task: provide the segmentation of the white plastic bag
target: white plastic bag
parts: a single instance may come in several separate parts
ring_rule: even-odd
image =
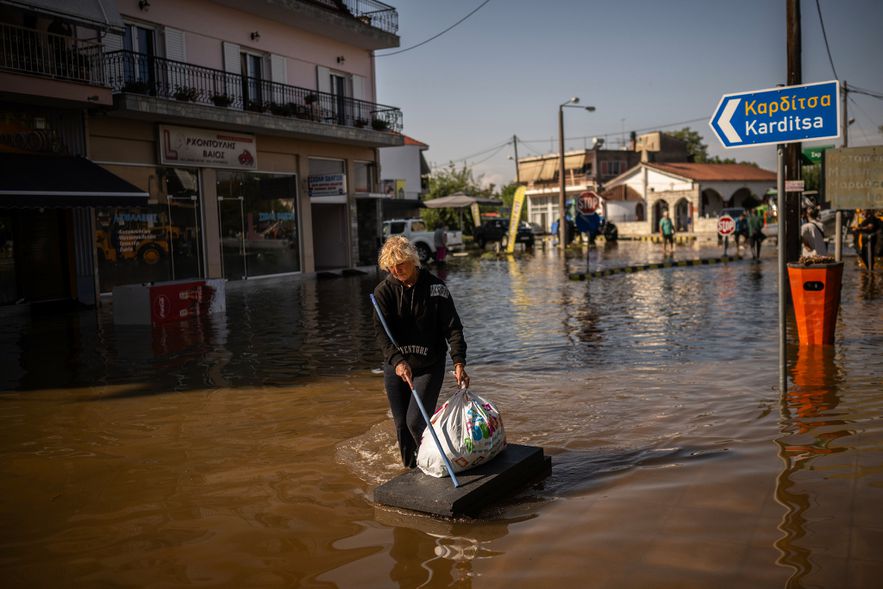
[[[430,419],[430,427],[434,428],[440,443],[452,465],[455,473],[463,471],[490,460],[502,451],[506,446],[506,438],[502,419],[499,412],[492,403],[466,389],[460,389],[438,409]],[[417,457],[417,465],[425,474],[435,477],[449,476],[428,427],[423,434]]]

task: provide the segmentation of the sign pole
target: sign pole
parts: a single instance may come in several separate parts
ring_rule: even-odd
[[[778,314],[779,336],[779,388],[781,394],[787,394],[786,321],[786,285],[785,281],[786,265],[784,209],[785,202],[784,173],[784,145],[779,145],[777,149],[777,217],[778,283]]]
[[[725,236],[724,237],[724,244],[723,242],[724,249],[723,256],[727,258],[728,246],[728,235],[727,235]]]
[[[842,211],[838,209],[835,214],[835,261],[839,262],[842,261]]]

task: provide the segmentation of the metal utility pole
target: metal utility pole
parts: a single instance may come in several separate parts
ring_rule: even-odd
[[[515,165],[516,181],[519,185],[521,183],[518,159],[517,142],[517,135],[513,135],[513,141],[514,151]]]
[[[563,252],[566,248],[566,230],[565,209],[566,195],[565,178],[564,135],[563,110],[564,106],[575,100],[571,99],[572,100],[559,106],[558,115],[559,155],[559,205],[558,209],[559,215],[558,219],[559,247]]]
[[[849,126],[848,109],[848,88],[846,80],[842,81],[842,93],[841,108],[842,118],[841,122],[842,142],[842,147],[848,147],[848,130]],[[839,263],[842,259],[842,243],[843,239],[842,228],[842,221],[843,217],[842,212],[839,208],[835,213],[835,260]]]
[[[841,122],[842,138],[842,147],[848,147],[848,130],[849,126],[848,107],[848,86],[845,80],[842,83],[842,97],[841,108],[842,118]]]
[[[800,0],[786,0],[787,10],[787,86],[798,85],[802,83],[801,22]],[[786,258],[787,262],[796,262],[800,256],[800,239],[801,207],[802,193],[788,193],[785,198],[784,209],[779,211],[780,218],[777,222],[784,223],[785,235],[785,243],[779,243],[779,247],[785,247]],[[785,158],[786,180],[801,180],[801,143],[788,143],[785,149]]]

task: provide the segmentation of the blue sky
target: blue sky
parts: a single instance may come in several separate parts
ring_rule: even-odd
[[[692,128],[700,133],[712,154],[755,162],[768,169],[775,169],[775,147],[724,150],[707,125],[722,94],[774,87],[786,79],[786,0],[612,0],[605,2],[590,0],[494,0],[451,31],[421,47],[400,54],[379,57],[394,50],[379,51],[376,60],[379,101],[403,109],[406,134],[430,145],[426,156],[431,165],[443,167],[453,160],[460,166],[465,160],[484,181],[501,185],[515,179],[512,145],[495,149],[517,134],[520,157],[557,151],[557,106],[574,95],[597,110],[565,109],[566,149],[576,149],[590,144],[593,136],[606,136],[606,145],[617,148],[631,130]],[[837,79],[883,94],[883,0],[819,0],[837,76],[833,73],[825,47],[815,0],[802,0],[803,83]],[[481,4],[481,0],[388,0],[398,11],[401,49],[411,47],[442,31]],[[852,93],[848,113],[857,120],[849,130],[849,146],[883,144],[883,100]],[[673,127],[662,126],[684,121],[693,121]]]

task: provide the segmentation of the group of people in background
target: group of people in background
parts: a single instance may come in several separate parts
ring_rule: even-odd
[[[862,264],[873,271],[875,256],[880,255],[878,251],[880,241],[883,237],[883,223],[874,210],[868,209],[859,212],[852,227],[855,237],[854,245]],[[750,211],[741,213],[735,221],[734,236],[737,248],[743,247],[743,242],[750,247],[752,259],[756,260],[760,259],[761,245],[765,237],[763,233],[764,219],[757,207]],[[803,256],[822,256],[827,255],[826,237],[818,208],[814,206],[804,207],[800,236]],[[658,233],[663,243],[663,254],[674,253],[674,225],[666,209],[659,220]]]

